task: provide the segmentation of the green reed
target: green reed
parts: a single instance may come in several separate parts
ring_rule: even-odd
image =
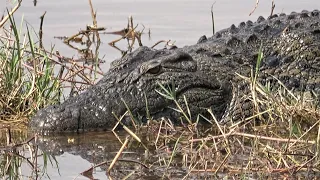
[[[40,108],[48,104],[59,101],[60,97],[60,84],[54,73],[55,64],[50,61],[53,49],[49,52],[42,48],[39,48],[39,42],[33,41],[33,36],[38,36],[31,33],[27,25],[25,29],[22,22],[20,28],[17,27],[16,21],[13,16],[10,16],[8,21],[9,25],[5,26],[1,29],[4,35],[0,39],[0,72],[1,76],[0,81],[0,91],[2,95],[0,98],[2,106],[0,106],[0,120],[8,121],[12,120],[25,119]]]

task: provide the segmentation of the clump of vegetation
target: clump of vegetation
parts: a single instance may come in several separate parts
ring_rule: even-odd
[[[48,104],[60,101],[60,83],[54,73],[55,64],[51,62],[52,55],[52,51],[47,51],[42,47],[38,46],[40,41],[36,42],[32,39],[34,35],[27,25],[25,29],[19,28],[13,16],[8,13],[9,25],[2,27],[1,31],[2,33],[0,40],[0,72],[1,76],[0,81],[0,91],[1,95],[0,100],[0,120],[4,123],[12,123],[25,122],[27,118],[37,110]]]
[[[38,153],[37,148],[29,143],[34,140],[36,136],[29,138],[27,133],[20,130],[25,128],[29,118],[33,114],[39,109],[49,104],[59,102],[61,97],[61,84],[59,80],[59,74],[55,72],[56,65],[53,61],[53,47],[49,51],[45,50],[42,44],[42,26],[40,29],[40,33],[38,34],[21,20],[21,24],[17,25],[13,13],[20,7],[21,1],[18,1],[16,6],[11,11],[4,15],[0,24],[0,113],[1,135],[6,137],[5,142],[1,141],[1,156],[0,177],[11,179],[21,179],[21,166],[23,162],[29,165],[31,174],[37,179],[39,174],[43,176],[46,171],[40,171],[37,167],[37,161]],[[50,156],[43,154],[45,167],[49,161],[53,162]]]
[[[77,94],[93,84],[103,74],[98,65],[103,62],[98,57],[98,50],[100,42],[97,25],[94,13],[93,16],[95,24],[92,28],[82,33],[87,37],[86,44],[88,46],[83,49],[76,49],[80,52],[83,52],[83,56],[79,59],[69,58],[63,56],[51,46],[48,51],[44,46],[42,37],[43,31],[42,26],[46,12],[41,16],[40,27],[38,33],[33,27],[29,27],[22,18],[20,25],[17,25],[14,16],[14,12],[20,7],[21,1],[18,1],[16,7],[4,17],[0,24],[0,94],[0,120],[4,123],[25,124],[30,116],[34,114],[39,109],[51,104],[60,102],[64,97],[67,91],[70,91],[70,96]],[[90,48],[93,43],[96,43],[96,53],[94,54]],[[70,48],[74,46],[69,44]]]
[[[31,116],[38,110],[50,104],[59,103],[64,98],[63,91],[69,89],[71,95],[82,91],[87,87],[93,84],[98,77],[97,74],[102,74],[98,68],[99,62],[91,66],[84,65],[87,62],[78,62],[71,58],[63,58],[52,46],[48,50],[44,47],[42,37],[43,32],[42,27],[45,15],[45,12],[41,17],[40,27],[38,32],[21,19],[21,24],[16,24],[17,21],[14,16],[14,12],[20,7],[22,0],[19,0],[11,11],[4,15],[0,21],[0,131],[0,136],[6,138],[0,140],[1,148],[1,154],[0,177],[11,179],[19,179],[25,175],[21,171],[21,165],[24,163],[30,167],[30,178],[37,179],[46,175],[46,167],[50,162],[53,166],[57,165],[53,156],[48,155],[44,152],[38,151],[38,146],[33,142],[37,142],[37,136],[35,133],[30,139],[28,133],[24,130]],[[43,157],[43,169],[38,168],[38,156]]]

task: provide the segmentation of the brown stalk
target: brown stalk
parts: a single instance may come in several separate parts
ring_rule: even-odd
[[[215,32],[214,16],[213,11],[213,6],[215,5],[216,1],[212,4],[211,9],[211,14],[212,26],[213,36]]]
[[[161,40],[157,42],[150,48],[153,48],[157,46],[159,44],[164,42],[168,42],[165,40]]]
[[[132,33],[134,32],[138,25],[137,25],[132,29],[131,27],[129,30],[125,35],[120,38],[110,42],[109,45],[114,46],[115,43],[123,39],[131,37]]]
[[[93,68],[85,65],[80,65],[69,59],[66,59],[64,58],[62,59],[71,64],[73,64],[81,68],[89,69],[90,70],[94,70]],[[67,66],[62,62],[56,60],[51,57],[48,56],[47,58],[51,61],[64,67],[68,70],[71,71],[73,71],[73,69]],[[23,64],[24,66],[31,70],[34,70],[34,68],[24,63]],[[104,73],[100,71],[94,71],[97,73],[101,75],[104,75]],[[53,56],[57,57],[58,59],[62,58],[60,57],[62,56],[53,54]],[[40,56],[43,57],[43,55],[37,52],[35,52],[35,54]],[[39,74],[43,74],[44,73],[38,72],[35,73]],[[28,52],[30,51],[25,51]]]
[[[40,21],[41,19],[40,24],[39,37],[40,41],[39,39],[40,43],[39,47],[42,49],[43,47],[43,39],[42,41],[43,34],[43,30],[42,26],[43,28],[43,23],[44,17],[46,13],[46,10],[42,16],[40,16]]]
[[[94,168],[100,167],[101,166],[106,165],[112,161],[105,161],[103,162],[102,162],[93,166],[79,174],[85,175],[89,174],[92,175]],[[139,161],[128,159],[118,159],[117,161],[125,162],[129,162],[138,164],[142,166],[147,169],[149,169],[149,167],[145,164]]]
[[[122,146],[119,150],[114,158],[111,163],[107,170],[106,175],[110,175],[110,172],[121,155],[124,149],[125,149],[129,142],[129,137],[126,137],[126,139]]]
[[[89,2],[91,13],[92,18],[94,27],[97,27],[96,14],[94,13],[93,6],[91,0],[89,0]]]
[[[214,136],[200,139],[197,139],[189,140],[189,142],[199,142],[203,140],[210,140],[224,138],[232,136],[240,136],[252,138],[255,138],[263,140],[275,141],[279,142],[283,142],[288,143],[286,142],[295,143],[300,143],[315,144],[315,141],[307,141],[296,139],[277,138],[270,137],[258,135],[255,135],[246,133],[232,132],[228,132],[228,133],[221,135]]]
[[[64,43],[69,43],[71,40],[80,35],[86,35],[92,31],[90,30],[82,30],[80,31],[76,34],[75,34],[68,38],[64,40]]]
[[[259,2],[259,0],[256,0],[256,4],[254,8],[249,14],[250,17],[254,12],[258,6]]]
[[[129,133],[132,137],[140,143],[142,142],[140,138],[126,126],[124,124],[123,126],[124,130]]]
[[[157,145],[160,135],[163,122],[163,120],[161,120],[160,123],[159,129],[157,133],[156,139],[154,143],[157,150]]]
[[[275,8],[275,5],[274,0],[272,0],[271,11],[270,16],[272,16]]]
[[[99,43],[100,41],[100,37],[98,31],[101,30],[105,30],[105,28],[98,28],[97,25],[96,14],[93,9],[93,6],[91,0],[89,0],[89,2],[91,13],[92,18],[93,22],[93,28],[89,29],[91,30],[95,29],[94,32],[95,36],[96,34],[97,40]]]

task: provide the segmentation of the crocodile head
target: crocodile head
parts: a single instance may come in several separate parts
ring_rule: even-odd
[[[186,110],[186,100],[191,113],[195,120],[198,113],[207,114],[207,108],[211,108],[218,118],[222,116],[225,109],[231,98],[231,87],[229,83],[220,81],[213,75],[208,72],[199,71],[197,67],[197,62],[187,53],[182,52],[178,49],[172,50],[154,50],[146,47],[142,47],[118,60],[113,61],[110,69],[106,74],[99,82],[78,96],[70,98],[61,104],[49,106],[39,111],[31,120],[30,124],[33,129],[43,131],[73,131],[99,129],[108,129],[113,127],[118,122],[114,115],[119,116],[123,115],[129,109],[135,117],[146,117],[147,112],[155,119],[165,116],[174,120],[178,120],[183,115],[176,111],[176,104],[171,100],[165,98],[158,93],[161,89],[159,83],[168,88],[175,88],[177,102]]]

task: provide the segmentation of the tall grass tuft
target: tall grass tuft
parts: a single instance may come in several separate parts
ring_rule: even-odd
[[[60,97],[60,83],[54,76],[54,64],[50,62],[49,58],[52,54],[52,51],[49,52],[39,47],[38,42],[33,41],[33,36],[38,37],[29,30],[28,26],[23,30],[22,25],[19,29],[13,16],[9,16],[10,27],[3,26],[2,30],[3,34],[0,39],[0,101],[0,120],[5,123],[18,122],[24,123],[27,118],[37,110],[45,105],[59,101]]]

